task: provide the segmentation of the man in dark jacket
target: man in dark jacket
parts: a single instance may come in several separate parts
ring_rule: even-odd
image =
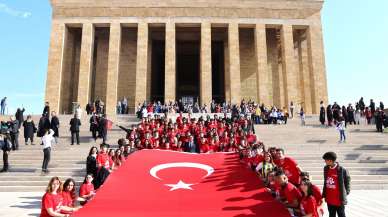
[[[1,149],[3,152],[3,168],[0,172],[8,172],[9,167],[8,156],[10,151],[11,151],[10,138],[9,131],[7,123],[3,122],[1,122],[0,127],[0,145]]]
[[[79,132],[80,128],[79,127],[81,126],[81,122],[77,117],[75,114],[74,116],[70,121],[71,140],[71,145],[74,145],[74,141],[76,138],[77,145],[80,145]]]
[[[103,143],[106,143],[107,139],[107,121],[105,113],[104,116],[103,114],[99,121],[99,134],[102,138],[103,139]]]
[[[338,162],[336,162],[337,157],[336,153],[332,152],[328,152],[323,155],[323,159],[325,160],[326,165],[324,168],[324,177],[323,192],[322,194],[326,201],[328,208],[329,213],[329,217],[336,217],[336,213],[340,217],[346,217],[345,212],[345,206],[347,203],[347,196],[350,192],[350,183],[351,179],[349,173],[344,167],[340,166]]]
[[[185,152],[196,153],[200,153],[199,148],[195,141],[194,142],[194,137],[191,135],[190,134],[189,141],[185,142],[184,145],[184,150]]]
[[[14,151],[19,149],[19,144],[18,140],[19,134],[19,124],[18,120],[16,120],[12,115],[10,118],[10,122],[9,120],[8,125],[10,132],[12,146],[12,150],[14,150]]]
[[[24,114],[23,114],[25,110],[24,108],[22,109],[18,108],[15,114],[16,121],[17,119],[19,123],[19,129],[24,121]]]
[[[55,139],[56,144],[58,142],[59,132],[59,127],[60,123],[55,111],[52,111],[51,114],[52,116],[50,126],[53,131],[54,131],[54,135],[53,135]]]
[[[49,102],[46,102],[43,110],[42,115],[48,117],[49,119],[50,113],[50,109]]]

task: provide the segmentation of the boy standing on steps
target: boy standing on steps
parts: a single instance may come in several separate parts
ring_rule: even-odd
[[[350,183],[351,179],[349,174],[347,170],[343,167],[336,161],[337,157],[336,153],[332,152],[327,152],[322,157],[325,161],[326,165],[324,168],[324,175],[323,192],[322,194],[326,201],[328,208],[329,213],[329,217],[336,217],[337,214],[340,217],[346,217],[345,212],[345,206],[347,203],[347,196],[350,192]]]

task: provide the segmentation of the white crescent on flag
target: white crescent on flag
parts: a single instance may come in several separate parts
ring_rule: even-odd
[[[162,180],[157,174],[160,170],[162,170],[170,168],[196,168],[201,169],[206,171],[208,173],[202,178],[205,178],[211,175],[214,171],[214,169],[210,166],[204,164],[187,162],[178,162],[176,163],[172,163],[160,164],[150,169],[150,175],[157,179]]]

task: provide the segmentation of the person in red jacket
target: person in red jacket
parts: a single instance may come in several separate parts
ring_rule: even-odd
[[[303,197],[300,202],[300,206],[301,214],[302,217],[319,217],[318,212],[318,208],[317,203],[314,196],[313,195],[313,190],[311,182],[307,179],[306,179],[301,182],[301,186],[300,187],[302,191]]]

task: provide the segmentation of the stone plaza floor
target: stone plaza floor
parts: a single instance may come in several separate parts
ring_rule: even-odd
[[[352,191],[349,197],[349,203],[346,209],[347,217],[384,217],[388,216],[388,190],[356,190]],[[29,217],[33,216],[38,217],[40,214],[40,205],[41,201],[42,193],[36,192],[0,192],[0,217]],[[328,213],[326,212],[324,217],[328,217]]]

